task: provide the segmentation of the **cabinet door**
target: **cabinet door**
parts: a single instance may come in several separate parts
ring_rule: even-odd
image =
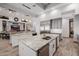
[[[24,44],[24,43],[20,41],[19,44],[19,55],[22,56],[36,56],[37,54],[37,52],[36,52]]]
[[[49,55],[51,56],[55,53],[56,49],[56,40],[52,40],[49,44]]]
[[[3,30],[2,25],[2,19],[0,19],[0,32]]]
[[[12,41],[12,45],[13,47],[18,45],[19,43],[18,36],[13,36],[11,40]]]
[[[39,56],[49,56],[49,44],[46,45],[39,50],[38,53]]]

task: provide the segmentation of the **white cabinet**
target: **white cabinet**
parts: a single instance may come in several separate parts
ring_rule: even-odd
[[[8,21],[7,22],[7,31],[11,31],[11,27],[12,23]]]
[[[52,40],[49,44],[49,56],[51,56],[55,53],[56,49],[56,39]]]
[[[51,42],[48,42],[50,43],[46,45],[42,48],[36,51],[34,50],[23,42],[22,40],[20,41],[19,42],[19,55],[22,56],[53,56],[56,51],[56,39],[52,40]]]
[[[62,36],[65,37],[69,37],[69,19],[65,19],[67,18],[63,19],[62,20]]]
[[[2,30],[2,19],[0,19],[0,33]]]
[[[19,43],[19,55],[22,56],[37,56],[37,52],[36,52],[27,46],[21,41]]]
[[[31,48],[24,43],[25,42],[20,41],[19,44],[19,55],[22,56],[49,56],[49,45],[47,44],[43,47],[36,51]]]
[[[20,27],[20,30],[24,30],[23,25],[23,23],[19,23]]]
[[[10,43],[11,41],[12,47],[19,45],[17,44],[19,44],[19,40],[20,36],[18,39],[18,36],[11,36]]]
[[[48,40],[48,42],[47,41],[44,41],[45,40],[39,42],[39,40],[38,41],[31,41],[31,39],[28,41],[28,40],[25,40],[26,41],[22,40],[22,39],[19,41],[19,54],[20,56],[53,56],[56,51],[56,48],[59,46],[59,36],[54,37],[53,39],[50,39],[50,41]],[[41,46],[39,45],[38,44],[42,44],[46,42],[46,44],[42,45]],[[33,45],[33,44],[36,44],[36,45]],[[38,44],[37,43],[38,42]],[[42,43],[41,43],[42,42]],[[40,47],[39,47],[40,46]]]
[[[12,45],[12,47],[20,45],[19,44],[19,42],[23,36],[19,35],[11,35],[10,42]]]

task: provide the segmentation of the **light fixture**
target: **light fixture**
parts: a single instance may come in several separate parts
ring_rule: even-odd
[[[9,12],[9,13],[16,12],[15,10],[9,9],[8,8]]]
[[[58,11],[59,10],[55,9],[51,11],[51,14],[54,14],[58,12]]]
[[[18,22],[16,21],[18,21],[20,20],[16,17],[15,16],[14,21]]]
[[[24,19],[21,20],[24,21]]]
[[[26,20],[24,20],[26,19],[21,19],[22,22],[28,22],[27,18]]]
[[[47,15],[45,14],[43,14],[39,17],[42,18],[43,18]]]
[[[33,5],[33,7],[36,7],[36,5]]]
[[[31,22],[31,20],[28,21]]]
[[[9,13],[12,13],[12,11],[9,11]]]
[[[27,18],[26,21],[28,21]]]

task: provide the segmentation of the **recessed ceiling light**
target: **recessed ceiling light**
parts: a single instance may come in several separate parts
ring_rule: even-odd
[[[45,14],[43,14],[39,17],[43,18],[47,15]]]
[[[54,14],[58,12],[57,8],[56,10],[55,8],[52,12],[51,10],[51,14]]]
[[[33,5],[33,7],[36,7],[36,5]]]
[[[22,4],[22,6],[27,7],[25,8],[32,9],[30,7],[25,5],[26,4]]]

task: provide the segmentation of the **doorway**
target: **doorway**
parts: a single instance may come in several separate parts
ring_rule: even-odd
[[[69,19],[69,37],[72,38],[73,38],[74,34],[74,29],[73,31],[74,27],[73,29],[74,26],[73,25],[74,20],[73,22],[73,18],[71,19]]]
[[[2,22],[3,30],[3,31],[7,31],[7,27],[5,26],[7,26],[7,22],[3,20]]]

